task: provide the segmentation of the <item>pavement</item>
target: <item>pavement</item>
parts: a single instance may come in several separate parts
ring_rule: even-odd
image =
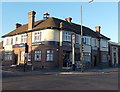
[[[118,72],[120,68],[114,67],[115,68],[111,67],[102,69],[97,69],[93,68],[91,69],[87,69],[82,72],[80,71],[82,70],[78,69],[75,71],[74,71],[71,69],[56,69],[58,68],[50,69],[38,69],[31,71],[33,70],[28,69],[27,68],[25,72],[23,71],[23,67],[9,66],[2,66],[2,71],[4,72],[15,73],[19,75],[24,73],[26,75],[39,74],[43,75],[56,74],[65,75],[66,74],[70,75],[68,74],[99,74],[103,73],[106,74],[104,73]]]

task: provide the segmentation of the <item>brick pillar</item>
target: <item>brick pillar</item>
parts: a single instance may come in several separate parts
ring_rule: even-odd
[[[63,47],[60,46],[59,49],[59,67],[63,67]]]

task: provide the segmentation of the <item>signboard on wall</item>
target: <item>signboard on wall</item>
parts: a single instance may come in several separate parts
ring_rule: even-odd
[[[72,44],[75,44],[75,34],[72,34]]]
[[[24,44],[16,44],[12,46],[14,47],[12,48],[17,48],[24,47],[26,45]]]
[[[71,43],[72,42],[63,41],[63,46],[72,46]]]

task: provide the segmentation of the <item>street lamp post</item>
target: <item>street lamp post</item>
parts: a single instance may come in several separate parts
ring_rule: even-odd
[[[83,41],[82,43],[83,35],[83,30],[82,21],[83,23],[82,18],[82,11],[83,5],[81,3],[81,13],[80,11],[81,15],[81,27],[80,34],[81,38],[80,49],[80,60],[82,63],[83,59],[83,49],[82,51],[83,45]],[[93,2],[93,0],[89,0],[89,3]]]

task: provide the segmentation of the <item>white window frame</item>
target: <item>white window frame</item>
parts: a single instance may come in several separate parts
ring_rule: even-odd
[[[13,45],[13,38],[11,38],[11,45]]]
[[[91,45],[91,41],[89,37],[83,37],[83,40],[82,40],[84,44]]]
[[[18,36],[16,36],[15,39],[15,44],[19,43],[18,42]]]
[[[36,61],[41,61],[41,50],[37,50],[35,51],[34,52],[34,56],[35,54],[34,59]],[[38,59],[38,57],[39,57],[39,58]]]
[[[97,39],[94,39],[94,46],[97,47]]]
[[[107,48],[107,41],[106,40],[102,40],[102,46],[103,48]]]
[[[71,42],[71,32],[63,32],[63,41],[67,41]]]
[[[27,34],[22,34],[21,37],[21,43],[26,43],[27,41]]]
[[[80,37],[77,33],[76,36],[76,43],[80,43]]]
[[[9,38],[7,38],[6,41],[6,45],[9,45]]]
[[[46,61],[53,61],[54,55],[54,51],[52,49],[48,49],[50,50],[47,50]]]
[[[42,37],[42,32],[34,32],[34,41],[37,42],[41,41]]]

